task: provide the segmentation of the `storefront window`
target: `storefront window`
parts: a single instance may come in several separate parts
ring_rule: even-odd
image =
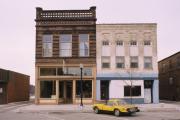
[[[40,98],[54,98],[56,94],[56,82],[54,81],[40,81]]]
[[[132,96],[130,95],[135,96],[141,96],[141,86],[132,86],[132,95],[131,92],[131,86],[124,86],[124,96]]]
[[[56,74],[56,68],[40,68],[40,76],[55,76]]]
[[[58,67],[60,68],[55,69],[57,68],[40,68],[40,76],[63,76],[61,75],[66,76],[80,76],[81,72],[80,74],[80,68],[78,67]],[[92,68],[83,68],[83,76],[92,76]]]
[[[92,80],[83,80],[83,86],[82,84],[83,88],[83,98],[92,98]],[[80,92],[81,88],[81,81],[79,80],[77,81],[76,82],[76,96],[80,97],[81,91]]]
[[[57,72],[60,77],[60,75],[69,76],[80,76],[80,68],[76,67],[63,67],[65,68],[60,68],[56,69],[59,71]],[[92,69],[90,68],[84,68],[83,71],[83,75],[86,76],[92,76]]]

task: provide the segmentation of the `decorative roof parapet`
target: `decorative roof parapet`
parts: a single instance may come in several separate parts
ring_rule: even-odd
[[[91,21],[96,21],[96,8],[97,7],[93,6],[88,10],[43,10],[42,8],[38,7],[36,9],[36,21],[47,21],[51,20],[56,21],[65,21],[63,20],[73,21],[77,20],[84,21],[84,20]]]

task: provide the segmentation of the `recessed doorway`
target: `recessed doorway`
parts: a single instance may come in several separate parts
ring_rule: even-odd
[[[73,102],[72,97],[73,90],[72,92],[73,88],[72,90],[73,84],[72,80],[65,80],[63,81],[59,81],[59,100],[60,98],[59,103],[70,104]]]

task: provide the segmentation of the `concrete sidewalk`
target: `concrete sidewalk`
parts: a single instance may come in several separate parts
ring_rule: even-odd
[[[21,113],[28,112],[37,113],[41,113],[48,112],[46,113],[55,112],[93,112],[92,107],[92,105],[84,105],[83,109],[81,109],[79,105],[68,104],[64,105],[38,105],[32,104],[30,105],[21,107],[15,110],[12,111],[17,112],[23,112]],[[141,111],[146,112],[154,112],[159,111],[163,112],[174,111],[180,111],[180,105],[176,105],[167,103],[161,103],[157,104],[139,104],[135,106],[138,106]]]

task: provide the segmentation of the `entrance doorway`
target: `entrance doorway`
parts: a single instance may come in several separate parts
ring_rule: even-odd
[[[7,95],[6,97],[7,93],[6,88],[7,84],[3,83],[0,83],[0,104],[6,104],[7,102]]]
[[[61,103],[68,104],[73,102],[72,97],[73,89],[72,88],[73,84],[72,86],[73,83],[72,80],[67,80],[69,81],[65,80],[67,81],[59,81],[59,95],[60,101],[59,102]]]
[[[107,80],[105,81],[101,80],[101,85],[100,83],[101,87],[101,100],[108,100],[109,98],[109,81]]]
[[[151,80],[145,80],[144,83],[144,103],[152,103],[153,95],[152,96],[152,91],[153,81]]]

